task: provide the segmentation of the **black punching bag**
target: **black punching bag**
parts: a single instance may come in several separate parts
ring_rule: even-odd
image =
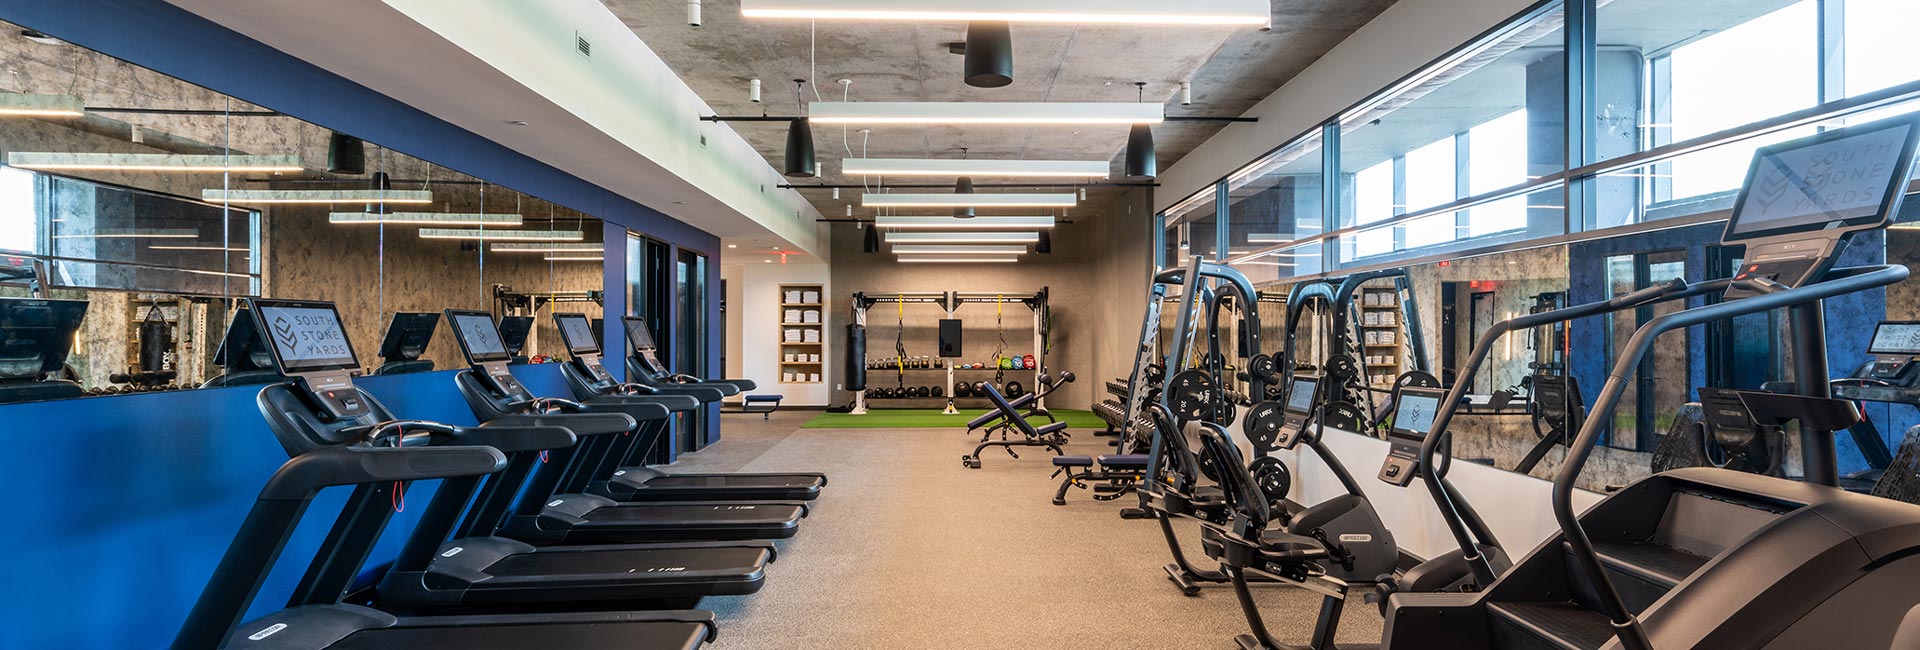
[[[846,391],[862,391],[867,387],[865,361],[866,346],[865,335],[865,326],[857,324],[848,324],[847,329],[847,340],[844,369]]]

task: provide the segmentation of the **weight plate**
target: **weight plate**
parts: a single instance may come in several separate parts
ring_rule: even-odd
[[[1277,365],[1271,356],[1264,354],[1257,354],[1249,360],[1249,372],[1255,377],[1268,381],[1275,381],[1277,377]]]
[[[1360,408],[1352,404],[1343,402],[1334,402],[1327,407],[1323,413],[1321,422],[1324,426],[1367,435],[1365,430],[1367,418]]]
[[[1210,375],[1202,370],[1194,369],[1181,372],[1172,378],[1167,388],[1169,401],[1176,417],[1184,421],[1210,420],[1214,406],[1217,402],[1216,390]]]
[[[1419,370],[1410,370],[1396,378],[1394,386],[1395,392],[1404,387],[1437,388],[1441,387],[1439,380],[1431,373]]]
[[[1342,355],[1330,358],[1327,363],[1326,373],[1331,379],[1342,380],[1359,376],[1360,372],[1356,361],[1352,357]]]
[[[1258,452],[1264,454],[1274,449],[1279,430],[1284,422],[1284,409],[1281,403],[1274,401],[1262,401],[1253,405],[1242,422],[1243,432]]]
[[[1254,461],[1249,468],[1256,486],[1267,501],[1270,511],[1277,514],[1284,510],[1284,501],[1290,490],[1292,480],[1290,471],[1286,465],[1277,458],[1269,456],[1262,456]]]

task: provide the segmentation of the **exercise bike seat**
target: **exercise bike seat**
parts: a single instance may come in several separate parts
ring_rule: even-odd
[[[1052,457],[1052,465],[1060,467],[1091,467],[1094,463],[1093,457],[1084,455],[1062,455]]]

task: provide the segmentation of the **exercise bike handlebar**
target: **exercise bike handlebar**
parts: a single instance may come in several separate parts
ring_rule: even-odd
[[[1449,434],[1450,423],[1465,398],[1466,382],[1456,382],[1448,390],[1419,453],[1420,475],[1469,566],[1482,585],[1490,584],[1497,576],[1490,559],[1483,554],[1475,538],[1489,546],[1499,547],[1498,541],[1470,507],[1461,502],[1445,478],[1452,465],[1450,452],[1444,462],[1436,460]],[[1667,282],[1602,301],[1531,314],[1520,315],[1496,323],[1483,332],[1458,374],[1470,377],[1487,359],[1498,340],[1510,332],[1672,300],[1680,300],[1725,289],[1729,280],[1690,285],[1679,278]]]
[[[1576,480],[1586,465],[1603,424],[1609,420],[1639,364],[1649,354],[1657,337],[1672,330],[1780,308],[1817,304],[1824,299],[1897,283],[1909,277],[1909,270],[1900,264],[1874,267],[1857,267],[1831,270],[1821,281],[1792,289],[1771,280],[1716,281],[1719,286],[1734,285],[1760,293],[1756,296],[1660,315],[1637,329],[1621,352],[1595,402],[1592,414],[1583,424],[1556,476],[1553,484],[1552,503],[1554,514],[1581,570],[1586,574],[1599,598],[1603,614],[1608,616],[1626,650],[1650,650],[1651,646],[1637,617],[1632,613],[1607,574],[1573,508],[1572,498]],[[1803,448],[1803,454],[1810,456],[1815,452]],[[1817,467],[1806,467],[1810,477]]]

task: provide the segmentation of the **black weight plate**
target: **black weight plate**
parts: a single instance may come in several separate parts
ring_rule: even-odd
[[[1278,373],[1275,361],[1270,355],[1260,354],[1251,358],[1249,362],[1249,371],[1253,376],[1269,381],[1275,381]]]
[[[1367,418],[1360,408],[1352,404],[1343,402],[1334,402],[1328,406],[1323,413],[1321,422],[1324,426],[1367,435],[1366,426]]]
[[[1330,358],[1327,364],[1326,373],[1329,377],[1337,379],[1344,379],[1359,376],[1360,371],[1354,358],[1342,355]]]
[[[1430,388],[1441,388],[1438,378],[1429,372],[1418,370],[1409,370],[1395,379],[1394,390],[1407,387]]]
[[[1229,426],[1234,422],[1237,415],[1237,410],[1236,401],[1232,400],[1223,400],[1216,408],[1214,413],[1215,423],[1223,426]]]
[[[1274,449],[1278,432],[1284,421],[1284,409],[1282,404],[1276,401],[1262,401],[1253,405],[1242,422],[1243,432],[1256,449],[1263,454]]]
[[[1256,486],[1268,502],[1269,508],[1277,515],[1284,507],[1284,500],[1290,491],[1292,478],[1289,468],[1277,458],[1263,455],[1252,463],[1249,468]]]
[[[1167,388],[1168,401],[1176,417],[1184,421],[1210,420],[1213,409],[1217,401],[1216,390],[1210,375],[1202,370],[1194,369],[1181,372],[1171,379]]]

